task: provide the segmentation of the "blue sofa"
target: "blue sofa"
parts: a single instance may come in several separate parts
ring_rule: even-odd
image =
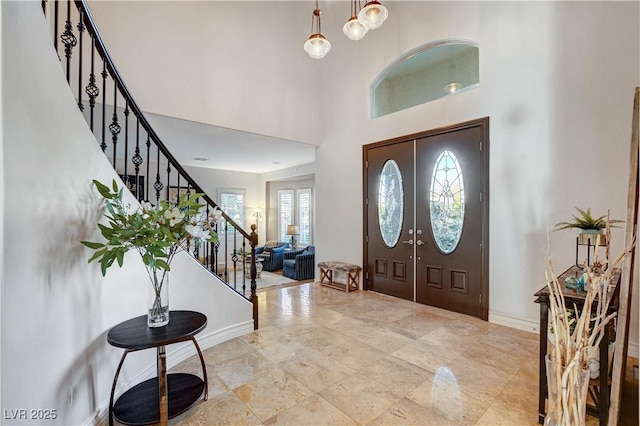
[[[289,242],[279,242],[271,241],[264,244],[266,246],[256,247],[256,256],[263,259],[262,265],[264,271],[275,271],[283,268],[283,257],[285,249],[289,248]]]
[[[283,275],[296,280],[306,280],[314,278],[315,270],[315,246],[309,246],[304,249],[288,251],[284,253],[283,270]]]

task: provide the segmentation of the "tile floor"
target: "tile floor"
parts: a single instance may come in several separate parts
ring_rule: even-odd
[[[346,293],[323,287],[316,282],[296,286],[260,291],[260,329],[256,332],[221,344],[204,352],[209,379],[209,398],[173,420],[171,424],[200,425],[227,424],[352,425],[409,424],[420,425],[537,425],[538,365],[538,336],[445,311],[371,292]],[[194,357],[177,366],[173,371],[200,373],[199,360]],[[598,424],[595,418],[587,416],[589,426]],[[628,424],[637,424],[637,417]]]

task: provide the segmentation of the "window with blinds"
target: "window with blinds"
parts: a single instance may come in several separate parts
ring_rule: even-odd
[[[286,235],[288,225],[296,224],[294,222],[294,190],[278,190],[278,217],[279,241],[288,241],[291,237]]]
[[[237,189],[222,189],[220,192],[220,208],[239,226],[244,226],[244,205],[245,191]],[[229,232],[234,230],[230,224],[227,230]]]
[[[297,190],[298,212],[298,222],[300,234],[298,238],[299,244],[305,245],[309,245],[312,243],[311,238],[312,210],[311,187]]]
[[[296,237],[297,243],[304,246],[312,244],[312,223],[313,201],[311,188],[278,190],[278,221],[279,237],[280,241],[290,241],[291,235],[286,235],[287,225],[298,225],[300,234]]]

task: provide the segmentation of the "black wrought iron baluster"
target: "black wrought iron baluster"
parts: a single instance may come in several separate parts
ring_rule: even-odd
[[[65,30],[60,37],[62,42],[65,46],[66,68],[66,77],[68,84],[70,80],[70,71],[71,67],[70,64],[72,53],[72,49],[77,45],[77,40],[75,36],[72,31],[71,16],[70,18],[71,10],[71,2],[67,1],[67,17],[65,25]]]
[[[212,263],[212,267],[214,272],[217,276],[222,277],[225,281],[226,283],[226,277],[224,277],[224,269],[222,273],[218,273],[219,253],[220,241],[217,242],[213,244]]]
[[[246,296],[246,280],[247,272],[246,267],[247,269],[246,253],[247,253],[245,249],[246,247],[244,238],[243,237],[241,247],[241,251],[243,255],[242,277],[242,294]],[[234,245],[237,240],[237,233],[234,227]]]
[[[59,60],[60,58],[58,50],[58,45],[57,43],[59,31],[58,32],[59,10],[59,2],[58,0],[54,0],[54,49],[55,51],[58,56]]]
[[[95,43],[93,35],[91,38],[91,71],[89,80],[89,84],[86,86],[85,91],[89,98],[90,114],[90,128],[93,133],[94,127],[94,110],[96,102],[96,97],[100,94],[99,90],[95,83],[96,82],[94,70]]]
[[[157,167],[156,180],[154,184],[154,188],[156,191],[156,202],[159,203],[160,197],[160,193],[163,188],[163,184],[160,180],[160,150],[158,146],[157,151]]]
[[[139,172],[143,159],[140,155],[139,138],[139,132],[140,128],[139,117],[136,117],[136,144],[135,153],[132,158],[132,162],[135,167],[135,183],[137,192],[137,198],[140,202],[145,199],[144,193],[144,189],[140,192],[140,177]]]
[[[106,81],[108,74],[106,68],[106,62],[103,58],[103,69],[101,75],[103,80],[102,89],[102,124],[101,147],[104,153],[105,152],[107,147],[105,139],[106,137]]]
[[[225,243],[224,246],[223,260],[224,264],[224,280],[229,283],[228,264],[228,250],[229,250],[227,234],[228,226],[226,219],[223,226],[224,240]]]
[[[150,201],[150,193],[149,189],[150,179],[150,148],[151,146],[150,137],[147,129],[147,138],[146,142],[147,152],[146,175],[145,173],[146,179],[146,186],[145,190],[146,198],[147,201]]]
[[[170,199],[170,187],[169,183],[170,183],[171,164],[168,158],[167,161],[167,170],[166,168],[167,174],[167,181],[166,198],[168,201],[172,201]]]
[[[231,259],[233,263],[233,286],[237,291],[237,273],[238,269],[237,265],[238,259],[238,254],[235,247],[233,248]]]
[[[203,245],[203,251],[202,255],[204,260],[204,264],[207,269],[210,269],[210,256],[209,258],[211,245],[206,243],[204,244]],[[207,204],[205,207],[205,211],[206,219],[205,219],[209,224],[211,227],[210,206],[207,202]]]
[[[84,106],[82,102],[82,65],[83,61],[82,57],[83,53],[83,33],[85,29],[83,21],[84,21],[84,14],[81,9],[79,12],[79,21],[77,25],[78,32],[79,46],[79,58],[78,81],[78,105],[80,110],[84,112]]]
[[[129,122],[128,118],[130,113],[129,108],[129,102],[127,98],[125,101],[125,108],[124,112],[125,120],[125,135],[124,162],[124,174],[127,184],[130,184],[128,173],[128,164],[127,160],[128,156],[128,137],[129,131],[128,122]],[[133,192],[136,193],[136,199],[137,197],[137,185]]]
[[[117,154],[117,150],[118,136],[121,130],[121,127],[118,122],[117,108],[118,86],[117,82],[114,78],[114,102],[112,120],[111,124],[109,126],[109,130],[112,134],[113,152],[113,157],[112,164],[113,168],[117,170],[117,165],[116,167],[117,160],[116,156]]]
[[[256,293],[257,287],[256,279],[257,275],[256,254],[256,247],[258,243],[258,234],[256,233],[257,225],[252,223],[251,228],[251,232],[250,236],[251,240],[251,253],[252,257],[251,274],[251,300],[253,307],[254,330],[258,329],[259,325],[259,319],[258,298]]]
[[[194,241],[194,255],[195,259],[199,260],[200,248],[200,243],[195,243]],[[197,214],[199,218],[201,216],[202,212],[199,210]],[[200,202],[201,202],[200,197],[199,197],[197,201]],[[187,187],[187,194],[189,191],[189,187]]]

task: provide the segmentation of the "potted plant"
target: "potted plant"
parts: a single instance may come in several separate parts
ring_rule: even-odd
[[[607,215],[603,215],[598,217],[593,216],[589,207],[585,210],[576,207],[576,210],[581,214],[577,215],[572,215],[573,220],[569,222],[566,221],[557,223],[556,222],[554,231],[565,229],[577,228],[581,230],[580,240],[580,244],[594,244],[605,245],[606,243],[606,238],[604,238],[604,231],[607,226],[607,221],[611,227],[617,227],[613,224],[625,222],[623,220],[613,219],[608,219]],[[593,234],[598,235],[597,239]]]
[[[97,224],[106,242],[81,241],[84,245],[96,251],[88,261],[100,261],[102,275],[106,275],[106,270],[116,261],[121,268],[124,261],[124,254],[133,248],[138,251],[145,266],[151,282],[147,322],[149,327],[161,327],[169,323],[168,284],[170,264],[176,253],[190,245],[208,241],[217,243],[218,237],[213,226],[220,216],[220,211],[216,210],[208,217],[201,211],[205,205],[195,201],[204,194],[197,193],[181,195],[176,202],[161,200],[155,207],[148,202],[143,202],[139,207],[132,209],[130,205],[125,205],[122,199],[123,189],[118,187],[114,179],[111,188],[94,179],[93,184],[104,199],[108,224]]]

